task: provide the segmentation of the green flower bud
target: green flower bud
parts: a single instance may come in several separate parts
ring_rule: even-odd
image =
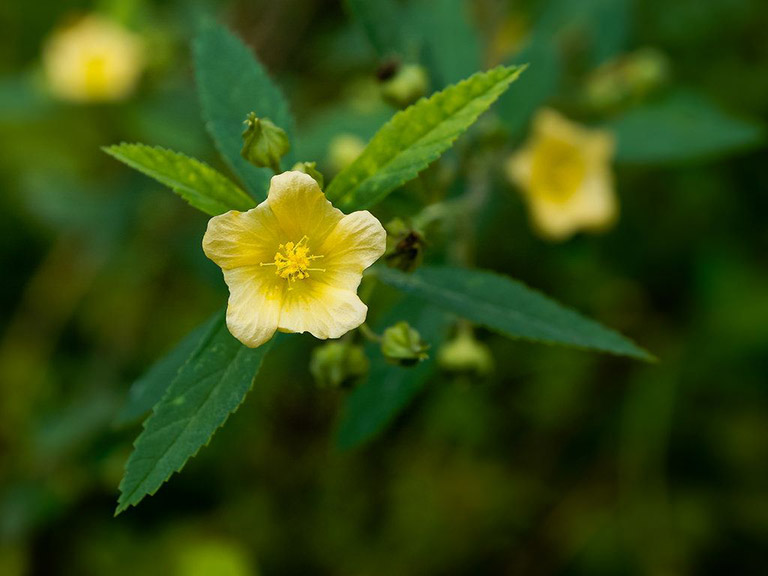
[[[385,254],[385,261],[387,266],[399,269],[406,272],[412,272],[423,262],[424,239],[420,232],[408,226],[399,218],[394,218],[385,227],[387,231],[387,246]]]
[[[305,173],[309,175],[317,182],[321,189],[323,188],[324,184],[324,178],[321,172],[317,170],[317,166],[316,162],[298,162],[290,169],[294,171],[299,171]]]
[[[440,348],[437,359],[440,367],[444,370],[450,372],[484,376],[493,371],[494,361],[488,347],[476,340],[470,331],[462,331],[452,340],[448,342]]]
[[[401,321],[385,330],[382,336],[381,345],[381,350],[386,359],[392,363],[404,366],[412,366],[428,358],[427,352],[429,345],[422,341],[420,334],[405,321]]]
[[[253,165],[260,167],[269,167],[276,173],[280,172],[280,160],[290,149],[290,143],[286,132],[266,118],[258,118],[252,111],[245,120],[246,128],[242,134],[243,144],[241,151],[241,156]]]
[[[427,74],[424,68],[418,65],[412,64],[406,64],[398,67],[394,73],[382,80],[381,87],[382,97],[389,103],[398,108],[405,108],[417,101],[427,93],[429,83]]]
[[[613,110],[641,99],[656,90],[667,81],[669,74],[669,66],[667,58],[663,53],[651,48],[645,48],[615,59],[599,67],[592,73],[585,86],[585,94],[587,102],[593,109],[600,111]]]
[[[319,387],[327,388],[348,386],[368,372],[369,362],[362,347],[345,342],[329,342],[317,347],[313,350],[310,365],[310,371]]]
[[[658,50],[651,48],[643,48],[628,56],[625,65],[625,74],[626,80],[634,93],[642,96],[655,90],[669,79],[669,62],[666,56]]]
[[[337,173],[341,171],[353,163],[361,154],[365,148],[365,142],[360,138],[352,134],[340,134],[332,139],[329,146],[328,157],[328,161],[333,171]]]

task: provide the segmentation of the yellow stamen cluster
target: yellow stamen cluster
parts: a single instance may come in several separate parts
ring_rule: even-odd
[[[317,268],[310,268],[311,261],[317,259],[324,257],[321,255],[309,255],[308,236],[304,236],[298,243],[289,242],[285,244],[280,244],[274,258],[274,262],[270,263],[261,263],[261,266],[275,266],[277,275],[292,282],[309,278],[309,271],[325,271],[325,269]]]

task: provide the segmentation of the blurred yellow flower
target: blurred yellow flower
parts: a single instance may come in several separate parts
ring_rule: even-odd
[[[221,268],[230,291],[227,313],[227,324],[231,333],[246,346],[257,347],[269,340],[277,330],[293,333],[308,332],[320,339],[337,338],[364,322],[368,308],[356,294],[364,269],[373,264],[385,251],[386,233],[377,219],[365,210],[346,215],[332,206],[311,176],[296,170],[272,177],[267,200],[247,212],[231,211],[211,219],[203,240],[204,253]]]
[[[52,93],[63,99],[80,102],[117,100],[127,97],[134,91],[144,66],[142,42],[138,36],[117,24],[98,15],[89,15],[64,28],[53,33],[47,41],[43,50],[43,65],[48,84]]]
[[[614,150],[614,139],[610,133],[598,130],[589,130],[568,120],[553,110],[545,109],[538,112],[533,122],[533,133],[524,147],[509,159],[506,168],[509,178],[520,187],[527,204],[534,227],[543,236],[552,240],[564,240],[579,230],[597,231],[610,227],[619,215],[610,163]]]

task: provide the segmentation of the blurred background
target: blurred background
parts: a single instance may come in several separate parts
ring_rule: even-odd
[[[37,1],[4,0],[0,7],[0,575],[214,575],[762,574],[768,565],[768,175],[762,125],[768,115],[768,5],[762,0],[618,0],[349,2],[329,0],[167,0]],[[398,58],[424,66],[433,90],[497,63],[530,62],[532,66],[443,163],[445,173],[461,188],[465,158],[493,176],[480,222],[476,265],[508,273],[634,338],[661,359],[657,365],[507,340],[479,329],[476,337],[493,352],[494,369],[484,376],[455,375],[433,366],[425,391],[377,439],[353,450],[341,450],[334,441],[345,391],[317,389],[308,370],[312,338],[294,337],[273,352],[245,405],[183,471],[139,507],[113,519],[119,479],[140,423],[115,423],[131,383],[176,342],[220,307],[227,293],[219,271],[199,249],[206,219],[155,183],[105,156],[98,147],[127,140],[162,145],[205,160],[225,172],[200,119],[190,48],[199,21],[207,16],[229,25],[254,49],[292,103],[299,127],[299,158],[317,161],[327,177],[395,111],[382,97],[381,66]],[[554,244],[538,237],[529,225],[524,201],[505,175],[503,164],[527,137],[531,116],[545,104],[583,124],[611,129],[619,137],[614,169],[621,216],[609,231]],[[85,17],[110,23],[91,32],[93,42],[115,43],[123,58],[117,80],[106,82],[97,62],[86,88],[76,86],[62,35]],[[405,209],[395,199],[379,210],[382,220]]]

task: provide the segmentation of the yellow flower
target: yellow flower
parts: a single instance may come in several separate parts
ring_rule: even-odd
[[[386,233],[377,219],[365,210],[346,215],[331,205],[313,178],[303,172],[291,171],[272,177],[267,200],[247,212],[231,211],[210,220],[203,241],[204,254],[222,268],[230,293],[227,311],[227,324],[231,333],[246,346],[257,347],[271,339],[276,330],[293,333],[309,332],[319,339],[337,338],[364,322],[368,308],[356,294],[364,269],[373,264],[385,251]]]
[[[534,226],[540,234],[552,240],[565,240],[578,230],[599,230],[609,228],[619,215],[610,163],[614,150],[614,141],[610,132],[589,130],[571,122],[553,110],[545,109],[536,114],[533,124],[533,133],[526,145],[510,159],[506,167],[509,178],[521,188]]]
[[[60,98],[78,102],[119,100],[128,96],[134,91],[144,65],[142,42],[136,35],[113,22],[97,15],[89,15],[69,26],[54,33],[45,44],[43,52],[43,64],[46,78],[52,92]]]

